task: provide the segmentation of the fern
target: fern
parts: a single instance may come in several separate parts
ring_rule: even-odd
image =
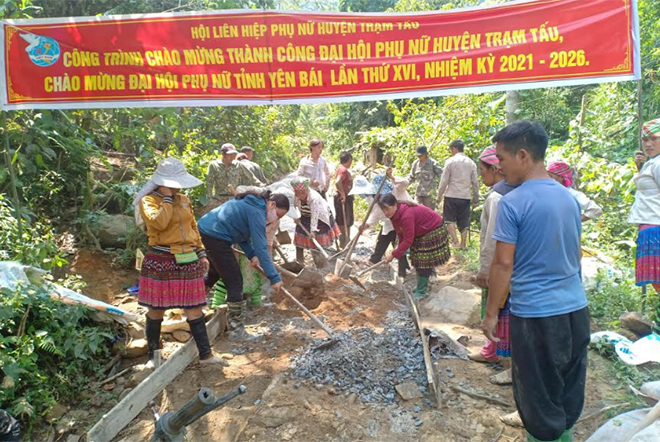
[[[14,416],[25,419],[25,420],[32,419],[36,416],[35,410],[34,408],[25,397],[20,397],[13,402],[10,411]]]
[[[51,337],[48,336],[38,341],[38,348],[50,354],[63,357],[64,355],[63,351],[58,347],[56,345]]]

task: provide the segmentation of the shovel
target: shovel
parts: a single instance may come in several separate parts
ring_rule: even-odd
[[[325,251],[320,245],[315,238],[313,238],[310,232],[299,222],[295,223],[311,238],[316,248],[315,250],[312,250],[312,252],[316,252],[323,257],[319,257],[318,262],[315,258],[315,264],[319,267],[324,267],[327,263],[329,257]]]
[[[357,274],[357,277],[360,277],[373,270],[387,262],[384,260],[383,260],[379,262],[375,264],[374,264],[366,269]]]
[[[356,235],[347,252],[345,260],[337,259],[335,266],[335,275],[344,278],[349,278],[352,271],[352,266],[348,265],[351,255],[359,237],[359,235]],[[383,179],[380,184],[379,188],[378,188],[373,200],[370,205],[364,220],[363,225],[367,221],[372,211],[374,206],[377,202],[386,181],[386,179]]]
[[[328,340],[322,343],[313,349],[316,351],[330,347],[334,345],[338,342],[332,330],[326,325],[315,315],[310,311],[296,298],[286,289],[283,286],[279,289],[292,301],[314,322],[328,335]],[[262,274],[262,275],[266,276],[260,265],[256,267]]]
[[[292,285],[294,287],[309,288],[321,286],[324,284],[324,277],[318,273],[308,269],[296,261],[288,261],[286,257],[279,247],[277,245],[275,249],[285,262],[281,267],[282,270],[294,278]]]
[[[276,235],[277,242],[280,244],[291,244],[292,242],[289,232],[286,230],[279,230]]]

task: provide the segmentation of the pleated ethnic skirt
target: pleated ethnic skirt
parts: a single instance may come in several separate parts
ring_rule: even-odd
[[[173,254],[163,252],[150,251],[145,257],[141,268],[139,283],[138,303],[146,307],[161,310],[175,308],[187,309],[206,305],[206,291],[204,283],[204,270],[200,260],[187,264],[177,264]]]
[[[321,247],[328,247],[332,245],[335,239],[339,237],[340,233],[340,229],[334,220],[334,216],[330,215],[330,226],[319,220],[318,223],[318,232],[316,232],[315,238]],[[294,238],[294,244],[298,247],[309,249],[317,249],[310,237],[298,226],[296,227]],[[302,215],[301,220],[301,224],[311,233],[311,217]]]
[[[648,284],[655,284],[660,283],[660,226],[652,225],[640,225],[637,241],[636,259],[635,264],[636,285],[641,286]]]
[[[449,238],[444,221],[440,226],[428,233],[415,239],[410,249],[411,264],[416,269],[429,270],[447,263],[451,255]]]

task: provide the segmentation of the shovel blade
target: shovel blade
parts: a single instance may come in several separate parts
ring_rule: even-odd
[[[335,264],[335,269],[334,273],[335,275],[345,279],[349,278],[352,272],[353,268],[353,267],[348,264],[344,266],[343,270],[341,269],[345,261],[341,259],[337,259],[336,263]]]

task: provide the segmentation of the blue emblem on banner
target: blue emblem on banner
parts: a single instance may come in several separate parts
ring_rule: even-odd
[[[51,38],[34,34],[19,34],[28,44],[25,50],[28,54],[31,61],[38,66],[45,67],[53,65],[59,58],[60,54],[60,48],[58,42]]]

